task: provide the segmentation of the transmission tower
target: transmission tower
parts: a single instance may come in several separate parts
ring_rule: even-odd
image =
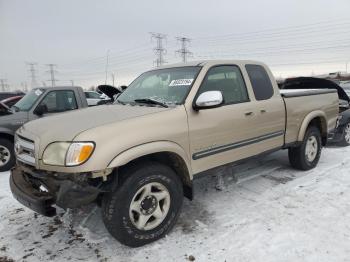
[[[51,82],[51,86],[54,87],[56,86],[56,81],[57,81],[59,80],[55,79],[55,73],[57,72],[54,68],[58,65],[54,64],[47,64],[47,65],[49,68],[50,69],[46,72],[49,72],[51,77],[51,79],[47,81],[50,81]]]
[[[188,50],[188,47],[187,47],[191,40],[189,38],[183,37],[176,37],[176,38],[181,44],[181,48],[176,51],[176,54],[179,54],[182,58],[182,62],[185,63],[187,62],[187,58],[193,55],[193,53]]]
[[[0,79],[1,91],[4,92],[6,91],[7,87],[8,86],[6,82],[7,82],[7,79]]]
[[[36,71],[35,66],[38,64],[35,62],[28,62],[30,63],[26,63],[29,67],[29,71],[31,79],[31,88],[33,88],[37,86]]]
[[[157,65],[155,66],[158,67],[162,65],[167,62],[164,60],[164,56],[167,52],[163,45],[163,40],[167,39],[165,34],[157,33],[151,33],[151,38],[152,40],[155,39],[157,43],[156,48],[155,46],[154,51],[157,57],[155,61],[153,62]]]

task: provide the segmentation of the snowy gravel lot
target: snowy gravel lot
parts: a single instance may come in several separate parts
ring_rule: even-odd
[[[100,210],[92,205],[81,210],[62,212],[55,218],[48,218],[36,215],[13,199],[8,184],[9,173],[0,173],[0,261],[149,261],[187,261],[193,258],[197,261],[318,261],[350,261],[350,147],[346,148],[331,147],[324,149],[319,165],[316,169],[306,172],[295,171],[289,167],[286,150],[269,156],[259,162],[255,161],[235,168],[234,176],[227,173],[224,177],[223,190],[219,191],[215,189],[216,179],[214,175],[196,181],[195,201],[185,200],[181,216],[175,228],[166,238],[144,247],[133,249],[123,246],[109,236],[100,220]]]

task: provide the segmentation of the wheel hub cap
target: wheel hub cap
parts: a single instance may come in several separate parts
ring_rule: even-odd
[[[314,161],[317,155],[318,151],[318,145],[317,140],[315,136],[310,136],[307,141],[305,149],[305,155],[308,161],[310,162]]]
[[[162,184],[157,182],[153,182],[145,185],[138,189],[132,200],[130,204],[129,211],[129,216],[132,223],[137,229],[146,231],[154,229],[162,223],[166,217],[169,211],[170,207],[170,194],[167,188]]]
[[[0,146],[0,166],[4,166],[5,165],[9,162],[10,158],[10,151],[5,147],[4,146]]]
[[[152,195],[153,196],[148,196],[144,198],[141,202],[141,211],[143,215],[148,215],[153,213],[157,207],[158,203],[157,199]]]

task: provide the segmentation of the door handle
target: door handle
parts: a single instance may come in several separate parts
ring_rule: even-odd
[[[253,114],[253,112],[251,111],[247,112],[245,112],[245,116],[252,116]]]
[[[260,111],[261,113],[265,113],[268,112],[264,109],[261,109]]]

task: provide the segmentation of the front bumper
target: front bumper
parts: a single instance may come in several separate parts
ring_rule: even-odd
[[[13,195],[20,203],[36,212],[45,216],[51,217],[56,215],[56,208],[53,207],[54,202],[55,202],[53,197],[46,193],[41,191],[38,189],[34,188],[32,184],[26,180],[24,175],[21,170],[17,169],[13,169],[11,172],[10,181],[10,187]]]
[[[51,217],[56,215],[56,206],[64,208],[76,208],[93,202],[102,191],[96,186],[89,185],[87,180],[76,181],[66,173],[66,178],[60,179],[44,172],[40,172],[27,167],[17,165],[14,169],[11,170],[10,182],[10,186],[13,196],[21,203],[25,206],[42,215]],[[42,191],[42,186],[47,190]]]

